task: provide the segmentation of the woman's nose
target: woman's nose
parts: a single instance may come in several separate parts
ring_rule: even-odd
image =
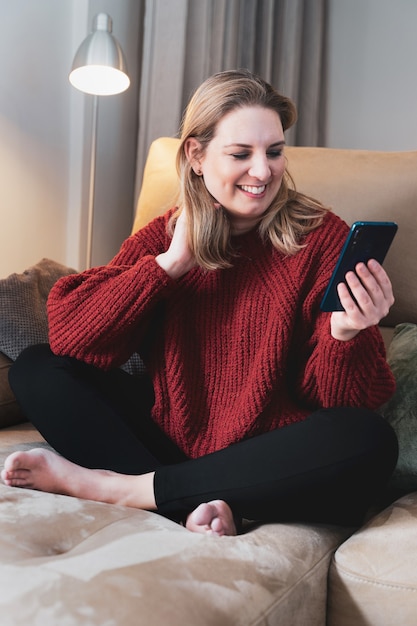
[[[270,166],[268,160],[266,156],[259,156],[253,159],[249,169],[249,175],[260,180],[266,180],[270,177],[271,171]]]

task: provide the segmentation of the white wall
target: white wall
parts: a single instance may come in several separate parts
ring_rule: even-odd
[[[67,152],[69,103],[65,79],[67,73],[66,58],[60,51],[70,49],[71,3],[58,3],[51,0],[10,2],[1,0],[2,32],[0,39],[0,56],[3,65],[0,74],[0,274],[4,276],[13,271],[18,271],[46,256],[65,261],[65,239],[68,156]]]
[[[138,34],[139,14],[142,4],[139,0],[18,0],[0,0],[2,20],[0,90],[0,277],[22,271],[45,256],[80,270],[85,262],[85,237],[87,205],[91,98],[75,90],[68,82],[68,75],[76,49],[90,30],[93,16],[103,9],[113,17],[113,31],[125,51],[133,86],[123,95],[100,99],[97,176],[97,216],[93,252],[93,264],[105,263],[115,252],[131,228],[134,195],[133,176],[135,162],[138,55]]]
[[[395,151],[417,149],[417,0],[330,0],[330,23],[328,91],[328,116],[326,145],[339,148],[353,148]]]

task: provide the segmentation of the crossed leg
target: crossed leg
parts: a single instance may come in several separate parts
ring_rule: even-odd
[[[385,420],[365,409],[329,409],[315,412],[304,421],[247,439],[211,454],[191,460],[157,427],[150,414],[153,396],[141,382],[121,371],[104,372],[65,357],[55,357],[47,346],[35,346],[23,352],[10,370],[10,382],[20,404],[30,420],[61,457],[45,449],[13,453],[6,461],[2,476],[7,485],[31,488],[159,512],[170,517],[187,517],[186,527],[191,531],[221,535],[236,534],[232,512],[241,518],[275,521],[291,520],[355,525],[363,516],[372,494],[383,486],[395,466],[398,450],[395,434]]]
[[[152,511],[157,509],[153,489],[154,471],[141,475],[127,475],[107,470],[84,468],[48,450],[39,448],[29,451],[18,451],[7,457],[0,477],[7,486],[28,488],[65,495]],[[186,528],[193,532],[220,536],[237,534],[231,508],[223,500],[214,500],[207,503],[202,503],[187,516]]]
[[[35,489],[149,510],[157,510],[154,492],[154,472],[161,466],[186,461],[187,457],[157,426],[149,414],[154,401],[153,389],[148,377],[135,378],[120,370],[105,372],[71,358],[54,356],[47,344],[30,347],[19,356],[11,369],[9,378],[13,390],[27,416],[59,455],[44,449],[35,449],[29,452],[16,452],[8,457],[1,475],[7,485]],[[227,504],[219,500],[201,505],[201,499],[178,514],[183,518],[188,514],[187,527],[194,532],[221,534],[236,534],[232,512]]]

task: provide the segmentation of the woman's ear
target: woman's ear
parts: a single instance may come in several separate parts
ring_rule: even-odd
[[[201,168],[201,162],[202,148],[201,144],[197,139],[193,137],[189,137],[184,144],[184,153],[194,172],[200,177],[202,173]]]

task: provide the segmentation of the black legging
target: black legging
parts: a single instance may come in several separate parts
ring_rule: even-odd
[[[395,467],[398,451],[397,441],[393,430],[384,419],[370,410],[345,408],[319,410],[310,415],[305,421],[251,438],[195,460],[188,459],[151,419],[150,414],[154,398],[152,386],[148,378],[138,379],[119,369],[105,372],[71,358],[54,356],[46,343],[26,349],[10,369],[10,384],[25,414],[54,449],[68,459],[84,467],[108,469],[127,474],[140,474],[155,470],[154,488],[158,511],[170,517],[180,517],[204,502],[214,499],[223,499],[228,503],[236,516],[263,521],[300,521],[355,525],[360,523],[372,498],[385,484]]]

